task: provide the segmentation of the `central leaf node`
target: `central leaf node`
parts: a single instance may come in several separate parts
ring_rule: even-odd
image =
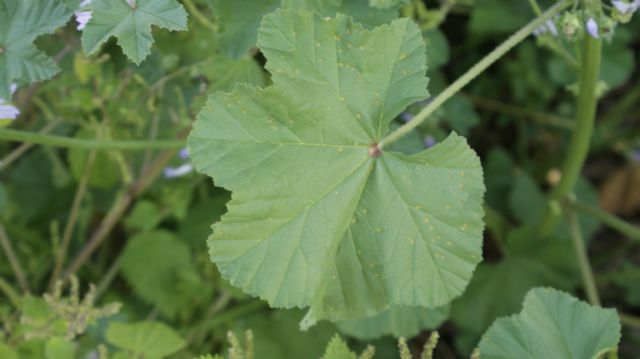
[[[374,143],[370,145],[368,149],[368,154],[370,157],[377,158],[381,156],[382,154],[382,152],[377,143]]]

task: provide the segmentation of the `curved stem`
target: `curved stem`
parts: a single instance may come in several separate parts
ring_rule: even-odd
[[[24,293],[29,293],[29,288],[27,278],[24,271],[22,266],[14,250],[12,245],[11,240],[8,236],[4,227],[0,223],[0,245],[5,253],[9,261],[11,267],[21,288]]]
[[[580,229],[577,217],[574,211],[568,210],[566,213],[570,228],[574,247],[578,261],[583,281],[583,285],[589,302],[590,304],[600,306],[600,301],[591,266],[589,260],[583,237]]]
[[[0,277],[0,292],[4,293],[15,308],[19,308],[21,307],[19,294],[16,291],[4,278]]]
[[[465,86],[498,60],[514,47],[530,35],[533,31],[555,15],[564,9],[569,3],[565,1],[560,1],[549,9],[544,13],[526,25],[510,37],[482,59],[436,97],[426,106],[410,121],[399,128],[381,140],[378,146],[381,149],[396,141],[418,126],[446,102],[450,98],[461,90]]]
[[[580,91],[577,100],[576,124],[562,169],[562,176],[560,181],[550,194],[550,205],[540,227],[540,232],[544,238],[555,229],[559,216],[557,203],[572,193],[588,154],[595,120],[597,105],[597,88],[599,77],[601,58],[601,40],[585,35],[582,47],[582,61],[579,82]]]
[[[88,139],[76,138],[39,133],[10,129],[0,129],[0,139],[48,146],[69,148],[105,150],[136,150],[159,149],[173,149],[180,148],[185,146],[185,140],[156,140],[152,141],[142,140],[121,141]]]
[[[567,199],[566,204],[573,209],[586,214],[600,221],[615,230],[619,233],[633,240],[640,241],[640,227],[635,226],[614,215],[607,212],[601,209],[580,203],[573,199]]]

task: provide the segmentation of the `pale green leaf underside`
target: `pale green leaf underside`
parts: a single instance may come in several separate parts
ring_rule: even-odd
[[[496,320],[483,337],[479,345],[482,359],[527,359],[550,358],[583,359],[594,359],[616,347],[620,339],[620,324],[615,310],[591,306],[563,292],[547,288],[537,288],[530,291],[525,298],[522,312],[516,315]]]
[[[370,339],[374,339],[386,335],[390,335],[397,337],[412,338],[424,330],[430,330],[438,327],[449,317],[449,305],[432,309],[419,307],[399,306],[393,306],[377,315],[369,318],[336,323],[341,332],[350,336],[365,340]]]
[[[0,0],[0,58],[0,98],[7,100],[11,98],[10,85],[15,83],[27,84],[48,79],[57,73],[59,69],[52,59],[33,45],[33,41],[40,35],[52,33],[67,22],[72,12],[68,10],[62,0]]]
[[[185,341],[172,329],[163,323],[144,321],[146,322],[130,323],[111,322],[106,332],[106,337],[109,343],[129,353],[128,357],[162,358],[172,354],[184,347]]]
[[[215,226],[209,244],[211,257],[224,277],[247,292],[267,300],[274,307],[310,307],[310,319],[346,320],[372,316],[392,305],[436,307],[447,303],[463,291],[481,257],[483,179],[479,159],[462,138],[454,134],[434,148],[412,156],[387,151],[377,158],[368,156],[368,145],[378,142],[388,131],[389,122],[408,105],[426,97],[425,48],[419,29],[407,18],[367,31],[344,16],[326,20],[307,12],[281,10],[264,17],[257,43],[265,55],[274,84],[264,90],[242,85],[229,94],[214,94],[200,113],[189,139],[189,150],[198,169],[214,178],[216,184],[233,191],[227,214]]]
[[[138,65],[149,55],[153,41],[151,30],[152,25],[174,31],[186,30],[187,24],[187,15],[182,5],[174,0],[136,0],[135,6],[130,6],[126,0],[93,0],[90,7],[93,12],[92,17],[83,31],[82,40],[82,45],[85,53],[90,55],[98,51],[103,44],[113,36],[117,38],[118,44],[129,59]]]

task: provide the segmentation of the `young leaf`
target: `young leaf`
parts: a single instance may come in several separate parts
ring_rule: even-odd
[[[351,351],[344,341],[336,334],[329,343],[326,349],[326,351],[322,358],[325,359],[357,359],[357,355]]]
[[[392,335],[395,337],[401,337],[412,338],[425,329],[435,329],[447,319],[449,314],[449,305],[432,309],[416,307],[402,306],[394,306],[373,317],[357,320],[336,323],[341,332],[350,336],[360,339],[372,339],[380,337],[384,335]]]
[[[265,55],[274,84],[264,90],[242,85],[229,94],[213,94],[199,115],[189,139],[189,150],[198,169],[214,178],[217,184],[233,191],[228,212],[216,226],[208,242],[212,259],[230,283],[266,300],[274,307],[310,306],[307,324],[319,319],[344,320],[372,316],[392,305],[435,307],[445,304],[463,292],[481,256],[483,179],[479,160],[464,139],[454,134],[435,147],[411,156],[379,149],[376,145],[387,132],[391,120],[411,103],[426,97],[425,48],[418,27],[405,18],[369,31],[342,15],[329,20],[308,12],[280,10],[264,17],[257,42]]]
[[[153,25],[173,31],[187,30],[187,15],[182,5],[174,0],[94,0],[91,4],[92,16],[83,32],[82,39],[82,44],[85,54],[90,55],[98,51],[101,45],[114,35],[118,39],[118,43],[127,57],[136,64],[140,64],[149,54],[153,40],[151,33],[151,26]]]
[[[131,355],[127,357],[142,357],[151,359],[162,358],[172,354],[184,347],[185,341],[172,329],[164,324],[156,322],[141,322],[132,324],[117,322],[112,322],[107,329],[106,336],[108,342]]]
[[[59,70],[53,59],[35,47],[33,42],[38,36],[51,33],[56,29],[64,25],[68,20],[72,13],[61,0],[0,0],[0,98],[7,100],[11,98],[10,87],[12,83],[18,83],[27,84],[48,79],[55,75]]]
[[[556,358],[579,359],[594,359],[616,348],[620,338],[621,327],[615,310],[596,307],[580,301],[566,293],[548,288],[537,288],[530,291],[525,298],[522,312],[517,315],[496,320],[483,337],[479,345],[481,359],[502,358]]]

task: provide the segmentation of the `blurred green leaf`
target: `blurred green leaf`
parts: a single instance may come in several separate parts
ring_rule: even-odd
[[[199,276],[194,265],[191,253],[187,244],[176,239],[172,233],[163,231],[156,231],[137,235],[129,239],[122,255],[122,272],[127,281],[141,298],[157,306],[160,312],[169,317],[173,317],[182,309],[188,309],[193,306],[194,300],[202,290]]]
[[[109,342],[126,353],[123,357],[127,358],[138,357],[148,359],[157,359],[166,357],[176,352],[184,347],[186,343],[175,331],[163,323],[155,322],[140,322],[131,324],[118,322],[112,322],[109,326],[106,332],[106,337]]]
[[[440,308],[430,309],[420,307],[394,306],[375,316],[365,319],[340,322],[336,324],[339,330],[345,334],[360,339],[371,339],[387,335],[398,337],[412,338],[424,330],[434,329],[440,326],[449,316],[449,304]]]
[[[592,359],[601,358],[602,355],[615,349],[619,343],[621,327],[616,311],[612,309],[605,309],[582,302],[566,293],[548,288],[537,288],[530,291],[525,297],[521,313],[511,317],[498,319],[484,335],[479,345],[482,359],[527,358],[547,358]]]

